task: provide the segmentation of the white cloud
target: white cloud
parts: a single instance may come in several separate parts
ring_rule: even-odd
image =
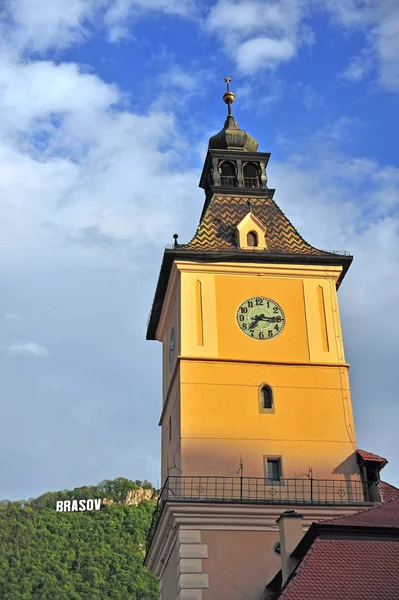
[[[281,0],[277,2],[266,2],[258,0],[219,0],[209,12],[206,22],[206,27],[211,33],[216,32],[220,38],[228,54],[232,55],[236,61],[239,71],[247,73],[255,73],[258,69],[267,68],[272,69],[277,67],[280,63],[290,59],[296,54],[297,49],[300,44],[311,41],[305,29],[301,25],[306,2],[301,0]]]
[[[10,354],[17,355],[29,355],[37,357],[43,357],[49,354],[49,351],[45,347],[38,344],[34,342],[26,342],[22,343],[14,342],[9,346],[8,350]]]
[[[344,30],[364,33],[364,47],[360,53],[351,58],[342,75],[350,80],[357,81],[377,70],[379,84],[390,91],[399,91],[399,63],[397,59],[399,52],[399,3],[395,0],[338,0],[318,0],[314,2],[307,0],[279,0],[275,1],[247,0],[218,0],[210,10],[206,19],[206,28],[209,32],[217,34],[221,41],[227,54],[233,57],[241,72],[252,73],[260,69],[276,68],[281,63],[293,58],[303,44],[313,44],[315,39],[306,18],[312,13],[316,15],[316,10],[328,11],[332,16],[334,23]]]
[[[379,83],[385,88],[392,91],[399,91],[399,66],[397,58],[399,54],[399,3],[395,0],[381,0],[377,3],[370,0],[359,1],[355,0],[341,0],[337,3],[333,0],[321,0],[320,4],[329,10],[338,24],[351,31],[362,31],[365,36],[365,46],[361,55],[352,58],[345,72],[348,78],[355,81],[361,79],[365,74],[377,68]]]
[[[364,52],[359,55],[352,58],[347,66],[341,74],[344,79],[355,82],[362,80],[374,70],[375,66],[373,59],[373,55],[369,52]]]
[[[26,317],[23,316],[16,313],[8,313],[5,315],[5,319],[8,321],[21,321],[26,320]]]
[[[295,47],[293,43],[287,39],[277,40],[264,37],[258,37],[242,43],[237,50],[237,66],[243,72],[254,73],[260,66],[267,67],[272,67],[293,57],[295,53]]]
[[[173,116],[155,109],[142,116],[118,107],[123,97],[115,86],[106,84],[94,75],[83,73],[73,64],[56,64],[45,61],[20,64],[3,58],[0,63],[3,84],[0,105],[2,115],[0,153],[2,168],[0,176],[0,206],[3,216],[0,233],[2,251],[8,250],[10,259],[14,256],[24,257],[29,246],[33,252],[44,252],[49,259],[60,253],[84,256],[98,261],[106,247],[108,257],[113,253],[108,246],[113,241],[127,241],[127,247],[114,245],[114,250],[126,252],[141,246],[144,236],[147,242],[157,239],[165,227],[172,226],[171,202],[176,208],[184,195],[184,177],[192,177],[188,171],[174,165],[187,151],[184,140],[177,132]],[[104,213],[111,213],[109,217],[103,218]]]
[[[168,89],[175,88],[188,92],[198,92],[198,80],[203,81],[203,72],[199,73],[196,69],[196,72],[190,72],[181,68],[179,65],[172,65],[166,72],[162,72],[159,77],[160,85]]]
[[[0,30],[3,39],[11,46],[19,50],[43,52],[50,48],[64,49],[87,38],[94,29],[100,30],[105,29],[108,33],[110,41],[116,42],[122,38],[131,36],[131,27],[135,20],[150,13],[188,17],[196,11],[195,0],[117,0],[31,0],[5,0],[4,6],[0,11],[0,23],[3,19],[3,25]]]
[[[196,11],[196,4],[195,0],[114,0],[109,2],[108,8],[105,13],[104,19],[104,23],[109,32],[110,41],[116,42],[123,38],[130,37],[131,33],[131,23],[143,14],[152,13],[158,13],[168,15],[177,15],[181,17],[191,17]]]
[[[20,49],[39,51],[44,51],[51,47],[64,48],[84,38],[88,24],[95,16],[96,10],[105,4],[100,0],[51,0],[6,0],[3,10],[3,16],[7,19],[3,29],[3,36],[11,45]]]
[[[57,64],[47,61],[23,62],[15,60],[5,54],[0,61],[0,104],[2,111],[0,130],[3,135],[9,133],[10,135],[27,130],[31,133],[44,133],[51,138],[59,125],[59,120],[71,114],[81,114],[83,123],[87,118],[93,118],[98,111],[106,111],[121,98],[115,86],[102,82],[97,76],[81,72],[77,64],[67,63]]]
[[[241,32],[245,34],[258,30],[260,27],[265,26],[275,31],[285,31],[288,25],[289,15],[284,15],[281,3],[262,2],[258,0],[219,0],[212,8],[209,13],[207,21],[207,26],[213,30],[224,30],[229,34],[233,33],[237,34]]]

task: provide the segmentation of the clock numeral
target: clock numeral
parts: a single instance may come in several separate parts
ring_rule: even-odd
[[[276,307],[273,307],[273,313],[278,313],[279,310],[278,307],[274,306]]]
[[[274,328],[276,331],[279,331],[279,326],[277,325],[275,325]]]
[[[273,336],[273,332],[270,330],[268,330],[268,338],[272,338]]]
[[[276,320],[278,323],[281,322],[281,316],[277,316],[276,319]]]
[[[240,321],[244,321],[245,318],[244,315],[239,315],[239,319]]]
[[[263,331],[259,331],[259,339],[264,339],[264,336]]]
[[[254,335],[254,330],[252,329],[251,328],[250,333],[250,334],[253,339]]]
[[[246,307],[241,306],[241,313],[247,314],[246,313],[248,312],[248,308]]]
[[[250,299],[249,301],[248,299],[247,304],[249,308],[253,308],[253,303]]]
[[[263,299],[261,298],[256,298],[256,305],[259,306],[263,306]]]
[[[242,324],[242,328],[244,331],[248,329],[247,325],[248,324],[244,323]]]
[[[267,308],[270,308],[270,302],[268,301],[266,302]]]

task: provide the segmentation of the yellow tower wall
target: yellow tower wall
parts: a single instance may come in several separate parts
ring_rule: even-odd
[[[157,335],[164,343],[164,408],[160,423],[162,427],[162,480],[169,474],[235,476],[242,456],[245,476],[264,477],[264,457],[282,457],[282,477],[293,478],[305,474],[310,467],[315,478],[348,477],[359,476],[354,452],[356,448],[348,376],[348,366],[345,362],[336,291],[336,283],[342,267],[237,263],[201,263],[177,262],[172,272]],[[241,302],[254,296],[265,296],[278,303],[285,313],[285,327],[281,334],[271,340],[263,341],[251,339],[240,330],[235,320],[236,311]],[[268,384],[273,390],[274,407],[270,414],[260,411],[259,390],[261,384]],[[169,337],[172,326],[176,329],[176,351],[180,356],[180,370],[177,365],[171,374],[168,368]],[[168,433],[170,418],[173,424],[172,441]]]

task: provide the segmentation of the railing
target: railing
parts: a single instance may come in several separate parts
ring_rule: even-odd
[[[234,176],[220,176],[221,184],[222,187],[235,187],[236,185],[236,177]]]
[[[341,256],[353,256],[349,251],[331,250],[321,250],[325,253]],[[275,254],[281,256],[288,256],[292,257],[294,254],[287,252],[274,252],[269,250],[265,250],[264,253],[267,254]],[[166,244],[164,249],[170,250],[175,249],[180,247],[184,248],[187,244]],[[304,254],[299,256],[301,256],[301,260],[305,261],[306,259],[310,260],[316,256],[318,257],[320,255],[310,254]],[[232,253],[242,254],[242,250],[240,248],[232,246],[227,252]],[[259,254],[259,248],[255,247],[253,251]],[[246,248],[247,253],[248,248]]]
[[[243,477],[194,477],[170,476],[161,491],[147,538],[147,551],[150,546],[158,524],[165,502],[244,503],[273,504],[307,504],[362,505],[372,502],[380,502],[379,490],[376,484],[365,483],[359,480],[346,480],[342,479],[322,480],[305,477],[298,479],[282,479],[275,481],[263,478]]]
[[[244,177],[244,187],[252,189],[260,189],[260,183],[259,178],[255,177],[256,178],[250,177]]]

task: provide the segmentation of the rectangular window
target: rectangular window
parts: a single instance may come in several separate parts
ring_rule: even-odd
[[[281,460],[279,459],[271,459],[267,458],[266,461],[266,478],[269,480],[276,481],[280,481],[281,477]]]

